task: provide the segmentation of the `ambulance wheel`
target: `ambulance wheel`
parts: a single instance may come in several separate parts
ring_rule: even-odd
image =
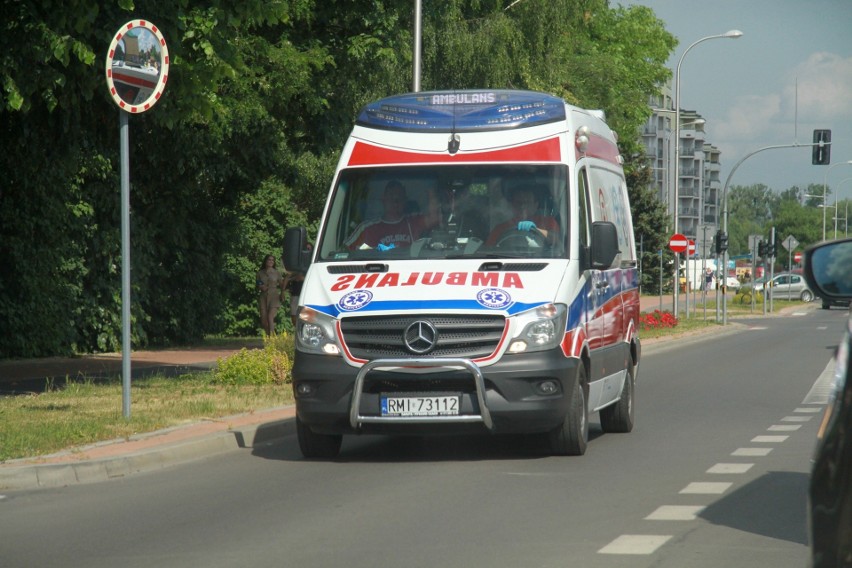
[[[589,434],[588,417],[588,409],[585,390],[585,385],[587,380],[585,366],[580,364],[573,390],[570,394],[569,409],[563,423],[549,433],[551,452],[556,455],[584,455],[587,446]]]
[[[632,431],[634,423],[635,374],[635,367],[631,361],[628,366],[627,373],[619,400],[615,404],[605,408],[600,411],[600,419],[602,431],[612,433],[626,433]]]
[[[339,453],[342,441],[342,435],[335,435],[317,434],[301,421],[297,414],[296,423],[297,435],[300,449],[304,457],[312,459],[334,459]]]
[[[545,243],[545,238],[543,234],[536,229],[529,231],[522,231],[512,228],[502,233],[496,241],[497,248],[528,248],[529,244],[528,237],[532,238],[537,247],[543,247]]]

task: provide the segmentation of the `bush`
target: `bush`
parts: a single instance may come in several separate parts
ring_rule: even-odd
[[[294,349],[293,337],[287,333],[265,338],[263,349],[250,349],[244,348],[232,356],[218,359],[217,369],[213,376],[213,381],[217,383],[236,385],[254,384],[258,385],[273,384],[286,384],[292,382],[292,365]]]

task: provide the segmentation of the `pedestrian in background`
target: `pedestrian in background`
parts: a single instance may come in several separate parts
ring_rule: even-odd
[[[256,276],[256,285],[259,292],[259,308],[261,325],[266,335],[273,335],[275,327],[275,320],[280,304],[280,290],[282,283],[282,276],[276,268],[276,261],[274,255],[267,255],[264,260],[262,265]]]

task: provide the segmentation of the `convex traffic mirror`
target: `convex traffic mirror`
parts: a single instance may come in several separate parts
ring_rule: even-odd
[[[110,45],[106,61],[106,74],[109,91],[113,99],[119,107],[128,112],[139,113],[148,110],[158,101],[164,90],[168,78],[169,60],[168,51],[164,37],[156,26],[144,20],[134,20],[122,26],[114,36]]]

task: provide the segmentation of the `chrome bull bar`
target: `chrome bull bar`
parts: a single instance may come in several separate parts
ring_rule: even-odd
[[[493,430],[493,422],[485,400],[485,390],[484,381],[480,368],[468,359],[448,358],[408,358],[404,359],[379,359],[368,362],[359,370],[354,383],[352,400],[350,412],[350,423],[353,429],[358,429],[362,423],[421,423],[450,422],[455,423],[482,422],[489,430]],[[477,399],[480,411],[480,415],[424,416],[399,417],[379,416],[364,416],[359,414],[360,406],[365,379],[367,374],[374,369],[388,369],[402,367],[438,367],[450,369],[461,369],[469,371],[473,377]],[[420,375],[411,375],[416,378]]]

